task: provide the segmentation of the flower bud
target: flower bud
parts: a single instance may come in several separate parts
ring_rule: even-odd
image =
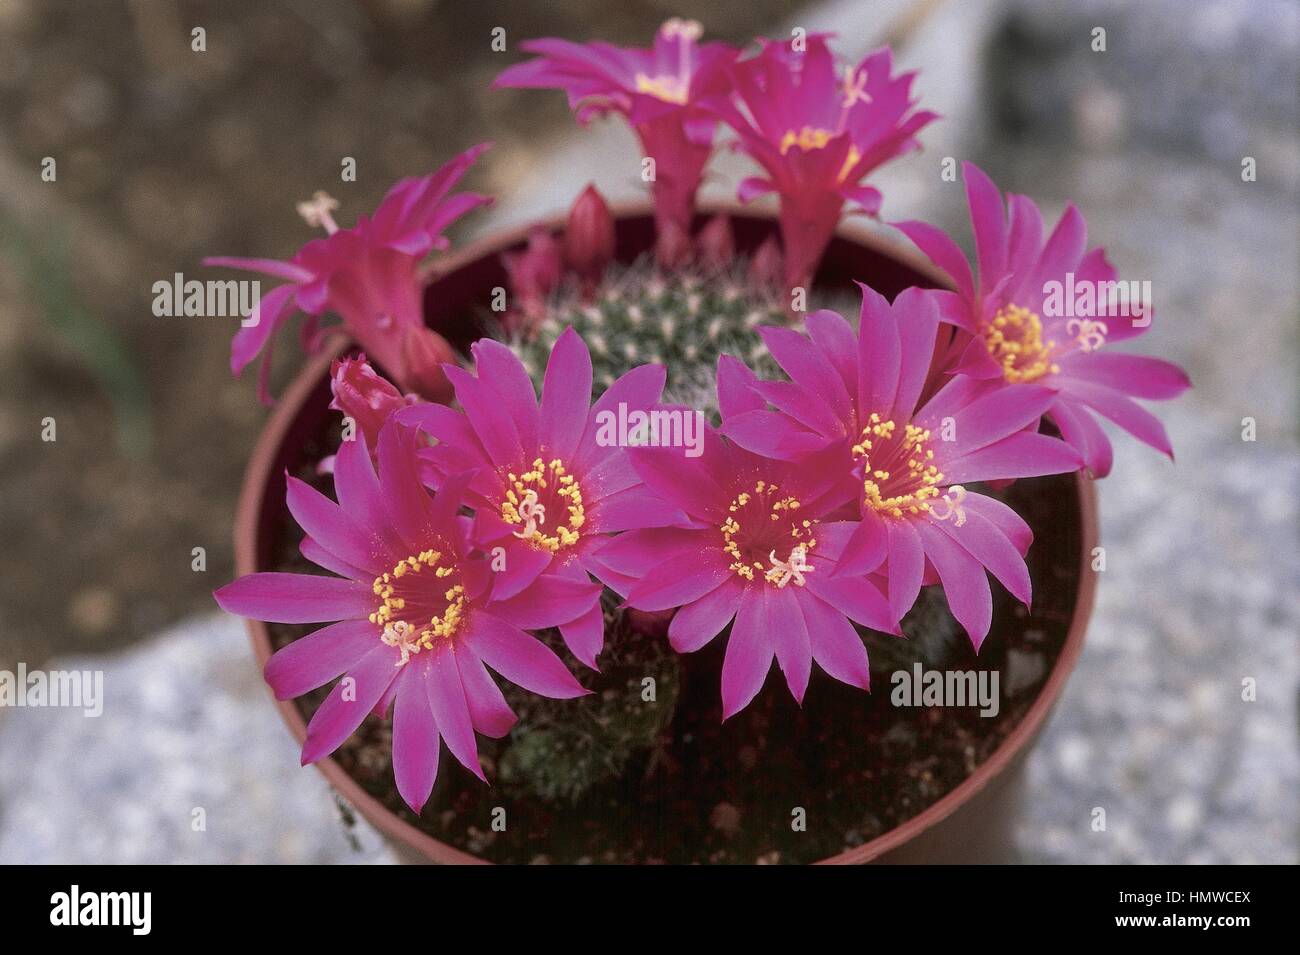
[[[692,242],[687,232],[676,222],[666,219],[657,223],[658,229],[656,244],[656,260],[663,269],[674,269],[686,265],[692,257]]]
[[[749,278],[757,284],[773,287],[779,287],[782,280],[782,256],[775,236],[771,236],[759,246],[752,259],[749,268]]]
[[[562,262],[560,245],[547,229],[538,227],[530,232],[526,250],[515,253],[504,253],[502,257],[513,306],[502,319],[511,334],[529,330],[544,315],[546,298],[558,285],[561,278]]]
[[[733,229],[729,217],[723,213],[710,219],[696,237],[696,251],[701,263],[705,268],[719,270],[727,268],[732,263],[735,253]]]
[[[433,402],[448,403],[453,395],[453,389],[441,365],[455,360],[454,352],[445,338],[425,326],[408,326],[402,344],[402,372],[400,378],[403,388]]]
[[[614,222],[607,203],[593,185],[588,185],[571,208],[564,238],[565,258],[569,267],[587,283],[594,284],[602,275],[606,267],[613,260],[615,245],[615,231]]]
[[[369,448],[374,449],[381,429],[392,413],[406,405],[406,400],[396,387],[376,372],[362,352],[358,357],[337,359],[332,363],[330,385],[333,397],[329,407],[352,419],[365,438]]]

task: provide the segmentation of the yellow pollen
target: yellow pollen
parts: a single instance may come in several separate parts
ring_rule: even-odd
[[[991,321],[983,327],[983,336],[988,353],[1001,367],[1004,377],[1009,383],[1025,383],[1034,381],[1049,373],[1057,373],[1060,367],[1051,360],[1055,342],[1051,340],[1044,342],[1042,336],[1042,324],[1038,315],[1028,309],[1012,304],[999,309]]]
[[[402,651],[396,666],[407,663],[411,655],[432,648],[435,640],[453,636],[464,617],[465,606],[464,587],[457,583],[441,593],[446,605],[441,613],[433,615],[424,623],[413,622],[400,615],[407,607],[407,599],[397,595],[397,581],[432,570],[434,580],[448,577],[454,573],[454,568],[440,563],[443,555],[437,550],[427,550],[398,562],[391,571],[376,578],[371,589],[380,602],[377,610],[369,614],[369,621],[382,628],[381,641]]]
[[[864,476],[863,485],[864,503],[879,513],[897,518],[929,511],[933,500],[939,497],[944,476],[932,462],[935,453],[926,446],[932,436],[930,431],[911,424],[906,425],[896,441],[897,424],[873,412],[868,418],[860,440],[852,449],[853,457],[862,459]],[[890,465],[889,469],[876,466],[885,463]]]
[[[792,496],[778,498],[774,495],[779,489],[776,485],[760,480],[756,484],[753,492],[742,492],[728,505],[728,516],[720,526],[724,551],[732,560],[729,569],[748,581],[755,580],[755,570],[766,580],[781,589],[793,580],[799,587],[804,585],[803,574],[813,571],[813,567],[807,563],[807,554],[817,543],[810,533],[815,521],[809,520],[793,521],[793,513],[799,509],[801,503]],[[766,565],[761,559],[746,559],[739,537],[743,527],[734,515],[748,507],[752,501],[755,505],[753,516],[761,520],[765,511],[770,521],[787,520],[790,524],[789,560],[782,560],[777,553],[779,547],[769,548]],[[760,525],[759,532],[765,535],[773,533]]]
[[[673,75],[661,75],[653,77],[638,72],[635,78],[637,92],[652,96],[663,101],[679,105],[686,104],[688,97],[688,90],[678,77]]]
[[[836,134],[827,129],[804,126],[797,132],[793,130],[787,131],[782,138],[779,146],[782,156],[795,147],[804,152],[824,148]],[[861,158],[861,152],[852,144],[838,175],[838,181],[844,181]]]
[[[521,529],[514,532],[514,536],[554,552],[577,543],[580,537],[578,532],[585,523],[585,511],[580,486],[558,458],[546,463],[540,457],[535,459],[530,470],[521,474],[508,473],[507,477],[511,484],[500,507],[501,518],[509,524],[520,525]],[[547,523],[547,505],[542,503],[541,492],[552,489],[551,505],[558,503],[565,508],[565,516],[550,535],[542,529]]]

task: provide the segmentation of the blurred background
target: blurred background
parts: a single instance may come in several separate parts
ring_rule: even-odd
[[[371,208],[396,178],[429,170],[475,141],[495,140],[467,185],[499,195],[496,209],[467,219],[457,239],[564,208],[589,179],[615,198],[640,192],[633,139],[614,121],[577,131],[559,93],[488,90],[523,38],[551,35],[643,46],[670,15],[701,19],[708,37],[736,43],[801,27],[838,32],[840,55],[856,58],[887,41],[904,67],[921,69],[917,92],[945,118],[921,134],[927,149],[877,175],[888,219],[927,218],[967,238],[962,185],[940,179],[943,157],[978,161],[1004,189],[1031,194],[1052,219],[1073,199],[1125,278],[1152,281],[1158,321],[1136,348],[1184,363],[1196,388],[1160,411],[1179,455],[1177,467],[1119,435],[1115,473],[1101,486],[1102,537],[1109,554],[1085,654],[1030,765],[1031,792],[1017,846],[1024,860],[1046,862],[1297,862],[1300,543],[1297,539],[1297,273],[1300,227],[1300,8],[1291,0],[828,0],[821,2],[321,0],[0,0],[0,668],[104,669],[106,712],[0,709],[0,862],[179,861],[387,861],[389,852],[364,825],[345,830],[327,787],[298,757],[252,666],[241,623],[215,613],[209,592],[232,577],[231,525],[244,464],[264,417],[252,380],[228,376],[231,320],[154,317],[151,286],[178,273],[199,278],[204,254],[287,257],[310,236],[293,205],[322,187],[340,199],[342,223]],[[722,156],[708,192],[729,197],[745,165]],[[276,367],[281,384],[301,358],[286,342]],[[339,182],[342,157],[356,158],[357,181]],[[1107,809],[1107,832],[1091,831],[1093,808]],[[491,50],[492,28],[505,28],[508,50]],[[206,572],[191,570],[192,548],[206,549]],[[40,440],[44,418],[55,419],[57,441]],[[194,27],[206,31],[206,51],[190,49]],[[1243,418],[1253,418],[1258,440],[1242,441]],[[206,810],[206,831],[191,828],[194,807]],[[41,180],[46,156],[56,160],[56,181]],[[1242,700],[1245,678],[1256,680],[1257,698]]]

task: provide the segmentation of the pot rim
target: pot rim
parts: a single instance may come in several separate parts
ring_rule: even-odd
[[[1079,586],[1065,641],[1047,679],[1028,711],[998,748],[961,783],[918,814],[862,845],[822,860],[815,864],[862,864],[903,845],[944,820],[981,791],[1024,753],[1047,719],[1079,657],[1095,599],[1097,579],[1089,563],[1099,537],[1096,483],[1081,471],[1074,476],[1080,511]],[[234,529],[235,565],[237,577],[258,571],[257,549],[259,517],[262,511],[267,481],[280,449],[301,408],[327,375],[331,362],[349,346],[347,340],[336,336],[331,345],[305,362],[272,411],[251,454],[239,498]],[[411,825],[367,792],[331,755],[313,763],[333,788],[385,836],[436,862],[448,864],[492,864],[487,861],[439,840]],[[429,282],[480,259],[520,244],[538,226],[555,231],[563,226],[565,216],[557,216],[496,230],[439,259],[422,274]],[[951,288],[949,281],[917,250],[875,229],[842,224],[835,236],[892,258],[933,281],[936,287]],[[769,210],[745,208],[734,202],[703,202],[698,211],[702,215],[726,214],[737,218],[774,219]],[[272,652],[266,623],[246,618],[246,625],[260,674]],[[293,700],[276,700],[268,685],[266,689],[299,745],[306,740],[306,723]],[[648,200],[612,205],[615,220],[650,215]]]

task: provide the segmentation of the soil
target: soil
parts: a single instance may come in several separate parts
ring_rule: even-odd
[[[347,772],[392,811],[436,839],[497,863],[809,863],[863,844],[918,814],[962,782],[999,747],[1031,706],[1062,648],[1078,590],[1080,530],[1074,477],[1069,475],[1020,481],[997,493],[1031,525],[1035,539],[1026,559],[1036,588],[1033,612],[1026,611],[994,582],[994,628],[978,656],[964,639],[950,639],[956,625],[936,593],[928,596],[931,612],[911,620],[910,644],[927,647],[926,667],[1000,671],[1000,704],[997,716],[981,718],[976,707],[894,707],[888,672],[906,666],[906,646],[886,634],[866,634],[873,663],[873,693],[839,684],[815,668],[802,709],[793,701],[777,672],[747,709],[723,724],[719,691],[725,634],[698,653],[679,657],[681,683],[676,710],[656,745],[634,755],[620,777],[592,787],[579,800],[543,800],[500,782],[497,767],[512,741],[479,738],[481,760],[491,785],[483,785],[444,752],[434,794],[419,818],[404,805],[392,781],[390,722],[372,717],[334,755]],[[300,533],[281,508],[267,570],[315,570],[296,552]],[[599,695],[640,693],[640,680],[593,675],[570,658],[570,667]],[[316,461],[334,445],[333,422],[302,449],[305,462]],[[272,645],[276,649],[316,628],[270,624]],[[324,688],[297,701],[304,718],[309,720],[329,690]],[[506,831],[492,831],[494,808],[506,809]],[[309,462],[296,471],[328,490]],[[805,810],[806,829],[795,827],[797,809]],[[596,697],[570,702],[576,711]]]

